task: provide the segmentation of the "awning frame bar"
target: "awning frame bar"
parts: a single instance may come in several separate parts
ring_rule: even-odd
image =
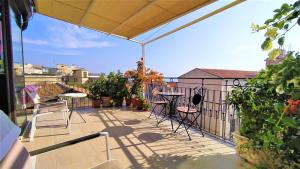
[[[86,9],[84,14],[80,20],[79,25],[79,27],[81,27],[86,17],[90,10],[94,5],[95,4],[95,0],[91,0],[87,9]]]

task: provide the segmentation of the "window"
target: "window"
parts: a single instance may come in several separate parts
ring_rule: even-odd
[[[24,110],[22,110],[22,104],[23,98],[22,89],[23,89],[25,85],[24,78],[24,66],[22,40],[22,31],[19,25],[20,25],[20,19],[15,15],[14,11],[10,8],[10,20],[11,30],[12,44],[13,64],[13,76],[15,92],[14,94],[15,96],[15,105],[16,123],[20,126],[22,126],[27,119],[27,116]]]
[[[87,72],[85,70],[83,73],[83,78],[87,78]]]

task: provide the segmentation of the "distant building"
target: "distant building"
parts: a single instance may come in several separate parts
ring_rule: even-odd
[[[23,65],[21,64],[14,64],[14,71],[16,75],[22,75],[23,73]]]
[[[98,78],[99,80],[99,78],[101,74],[97,73],[89,73],[88,76],[89,80],[88,78],[88,83],[92,83],[96,81]]]
[[[76,66],[74,65],[70,66],[63,64],[57,64],[56,67],[57,70],[57,74],[62,75],[71,75],[73,74],[73,70],[76,70]]]
[[[216,69],[212,69],[196,68],[180,76],[177,83],[178,90],[187,94],[188,95],[189,90],[185,90],[188,88],[201,87],[203,82],[203,86],[207,89],[206,95],[204,101],[204,110],[206,110],[203,119],[206,121],[210,121],[210,119],[217,119],[212,121],[212,125],[207,123],[203,124],[205,129],[208,130],[212,129],[214,131],[215,129],[217,135],[221,135],[222,131],[226,131],[226,134],[228,134],[230,129],[229,123],[226,123],[226,126],[223,125],[222,116],[221,117],[223,111],[226,110],[225,101],[228,94],[232,89],[233,85],[244,85],[246,81],[245,79],[255,77],[257,73],[256,71],[232,70]],[[227,121],[232,120],[236,120],[233,114],[229,114],[226,118]],[[227,111],[230,112],[235,112],[233,111]]]
[[[87,70],[82,68],[81,69],[77,69],[73,70],[73,71],[72,75],[66,76],[64,77],[64,81],[67,83],[71,83],[86,84],[84,83],[88,82],[89,78],[88,74],[89,74]]]
[[[288,56],[287,53],[287,51],[283,49],[281,49],[281,54],[274,60],[268,59],[270,58],[265,59],[266,65],[266,66],[270,65],[274,65],[278,64]]]
[[[57,68],[47,67],[43,67],[43,74],[53,75],[57,75]]]
[[[39,65],[25,64],[24,67],[24,73],[27,74],[43,74],[43,66]]]

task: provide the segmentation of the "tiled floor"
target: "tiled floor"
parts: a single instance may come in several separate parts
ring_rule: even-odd
[[[100,131],[105,131],[109,132],[110,138],[112,157],[117,160],[122,167],[127,168],[144,168],[183,169],[192,169],[196,168],[207,169],[236,169],[240,168],[244,169],[249,168],[248,164],[238,158],[235,153],[234,147],[208,136],[203,137],[197,132],[191,130],[192,136],[192,141],[189,141],[187,136],[182,129],[177,133],[172,133],[170,124],[167,120],[158,127],[154,118],[148,118],[149,112],[124,111],[117,109],[92,109],[77,110],[88,123],[84,123],[78,114],[74,112],[71,122],[71,134],[64,126],[61,114],[54,114],[39,118],[37,125],[37,131],[33,142],[29,142],[25,138],[23,142],[26,148],[30,151],[45,147],[95,132]],[[37,156],[37,168],[43,169],[68,168],[72,169],[81,168],[89,168],[105,161],[106,160],[105,141],[104,137],[95,139],[53,151]]]

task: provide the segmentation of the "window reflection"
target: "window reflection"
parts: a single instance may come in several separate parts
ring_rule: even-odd
[[[22,110],[22,90],[24,87],[24,71],[23,67],[24,65],[22,43],[22,32],[19,26],[19,22],[20,22],[19,18],[16,18],[16,16],[14,12],[10,8],[10,17],[12,42],[13,62],[14,76],[13,74],[14,79],[16,104],[16,117],[17,121],[16,121],[19,126],[23,125],[27,118],[26,114],[24,110]]]

